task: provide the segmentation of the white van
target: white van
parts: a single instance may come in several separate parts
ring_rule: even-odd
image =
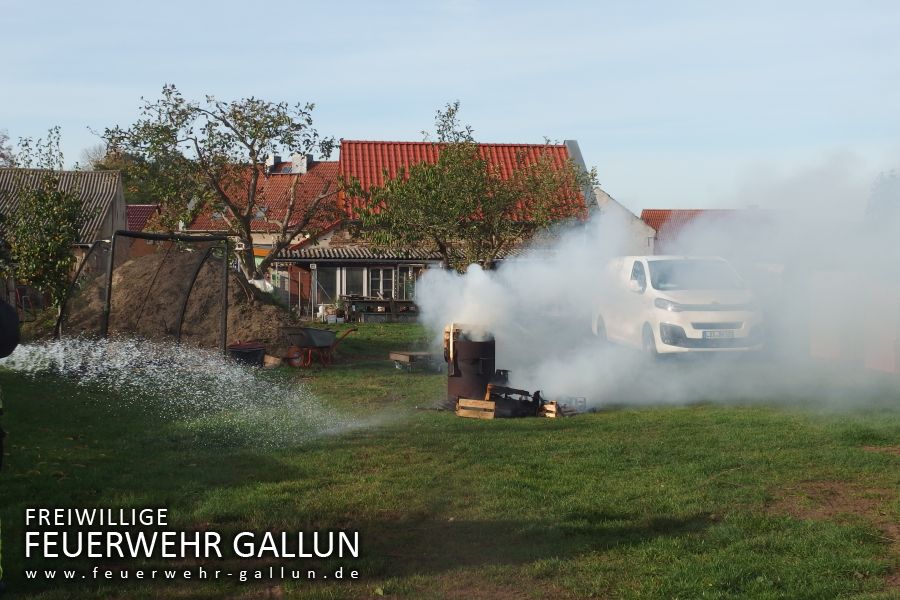
[[[666,354],[692,352],[757,350],[762,347],[763,325],[761,314],[751,292],[733,267],[724,259],[715,257],[665,256],[631,256],[612,259],[608,264],[607,279],[602,296],[593,312],[592,329],[597,338],[641,349],[650,354]]]

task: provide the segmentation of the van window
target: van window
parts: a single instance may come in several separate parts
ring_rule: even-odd
[[[639,261],[636,261],[633,266],[631,277],[631,280],[636,281],[642,293],[646,288],[647,283],[646,280],[646,276],[643,264]]]
[[[652,287],[658,290],[727,289],[740,289],[745,287],[743,282],[735,270],[727,262],[720,260],[685,259],[650,260],[650,275]]]

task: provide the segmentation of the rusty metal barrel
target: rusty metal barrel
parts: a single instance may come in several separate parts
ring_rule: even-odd
[[[448,406],[454,406],[458,398],[482,399],[485,395],[487,386],[495,377],[495,341],[491,336],[480,335],[477,341],[473,340],[462,330],[449,325],[445,332],[444,349],[445,359],[448,363],[448,377],[447,400]]]

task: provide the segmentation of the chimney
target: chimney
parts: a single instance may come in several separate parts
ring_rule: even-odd
[[[291,158],[292,164],[292,168],[291,172],[295,174],[303,174],[307,173],[308,169],[311,165],[312,161],[312,156],[307,154],[294,153]]]
[[[265,170],[267,174],[273,173],[275,165],[281,162],[281,157],[277,155],[273,154],[269,154],[266,159],[265,164]]]

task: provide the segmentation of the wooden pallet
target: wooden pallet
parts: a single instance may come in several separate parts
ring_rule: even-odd
[[[488,400],[480,400],[460,398],[457,400],[456,415],[462,417],[484,419],[495,419],[495,402]]]
[[[487,419],[516,416],[535,416],[549,418],[558,418],[571,416],[584,411],[585,402],[583,398],[570,398],[571,402],[563,404],[556,401],[547,402],[541,406],[536,415],[510,414],[510,403],[515,401],[503,397],[499,394],[509,394],[523,396],[530,396],[527,391],[496,385],[488,384],[484,399],[474,399],[458,398],[456,406],[456,415],[461,417]],[[496,401],[491,399],[492,393],[496,393]]]

